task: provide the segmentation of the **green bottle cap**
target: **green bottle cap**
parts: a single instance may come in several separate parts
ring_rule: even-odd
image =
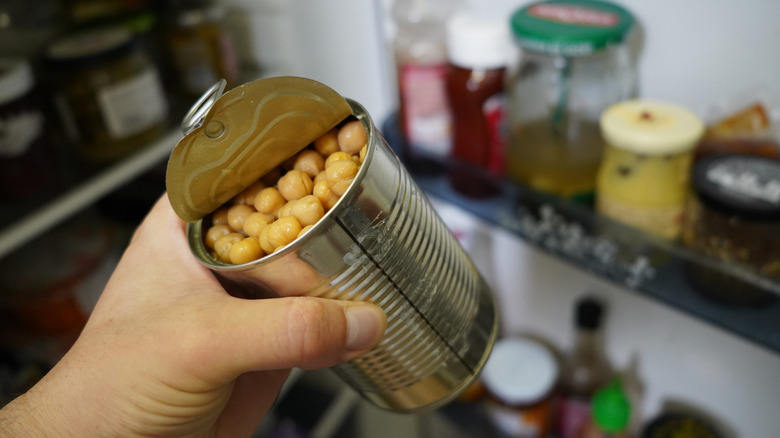
[[[549,0],[526,5],[511,16],[511,26],[517,41],[521,47],[532,51],[561,56],[584,56],[603,49],[609,45],[621,43],[633,26],[633,16],[624,8],[608,2],[596,0]]]
[[[623,390],[621,382],[619,378],[615,378],[605,387],[598,391],[594,397],[592,407],[592,414],[593,418],[598,428],[605,432],[612,433],[622,432],[625,429],[629,422],[631,414],[631,404]]]

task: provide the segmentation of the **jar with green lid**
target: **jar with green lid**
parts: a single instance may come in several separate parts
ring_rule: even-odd
[[[54,98],[54,104],[68,139],[80,157],[91,164],[101,164],[116,160],[135,150],[142,148],[163,133],[167,123],[168,103],[159,76],[157,67],[143,50],[135,34],[123,27],[104,27],[84,30],[64,36],[48,46],[45,53],[45,61]]]
[[[507,114],[509,121],[508,173],[511,178],[532,188],[564,198],[591,202],[594,191],[597,169],[601,160],[603,144],[599,129],[599,118],[603,110],[612,104],[635,96],[635,70],[625,41],[635,22],[630,12],[612,3],[592,0],[553,0],[533,3],[516,11],[511,18],[511,26],[521,56],[508,81],[508,99]]]
[[[667,239],[676,239],[681,232],[686,194],[688,194],[693,150],[704,132],[704,125],[697,115],[686,108],[668,102],[645,100],[632,100],[611,105],[603,114],[600,122],[602,134],[605,140],[604,156],[598,172],[596,210],[603,215],[617,221]]]

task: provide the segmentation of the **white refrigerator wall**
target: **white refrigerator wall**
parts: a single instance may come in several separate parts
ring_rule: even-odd
[[[606,340],[610,358],[618,368],[625,367],[634,356],[645,391],[641,409],[645,416],[655,415],[665,403],[689,403],[720,418],[738,437],[777,437],[780,430],[780,354],[769,352],[717,328],[579,270],[535,250],[501,230],[483,228],[470,244],[483,273],[487,276],[502,301],[503,329],[506,334],[530,332],[543,336],[564,350],[571,345],[571,314],[574,301],[580,294],[595,292],[609,302]],[[641,96],[678,102],[708,117],[710,107],[721,101],[761,92],[765,102],[777,105],[780,100],[780,0],[735,1],[731,0],[626,0],[619,2],[632,11],[637,19],[637,29],[629,43],[636,55]],[[230,23],[239,44],[239,53],[244,64],[260,65],[264,75],[292,74],[311,77],[364,104],[379,125],[397,106],[392,57],[387,48],[393,29],[386,12],[392,0],[221,0],[231,8]],[[526,3],[506,0],[468,0],[473,7],[506,13]],[[451,209],[445,214],[459,226],[470,223],[469,217]]]

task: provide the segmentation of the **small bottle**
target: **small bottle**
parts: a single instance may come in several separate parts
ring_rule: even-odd
[[[598,391],[593,400],[593,404],[589,421],[583,427],[576,438],[628,438],[630,435],[628,431],[631,414],[631,404],[624,390],[620,378],[615,378],[605,387]]]
[[[451,157],[454,158],[450,172],[451,183],[458,192],[471,197],[483,197],[494,193],[496,188],[488,176],[483,176],[480,171],[484,170],[495,176],[503,175],[505,134],[504,122],[506,97],[504,91],[505,74],[512,48],[508,24],[498,16],[493,17],[464,12],[454,15],[447,25],[447,46],[449,63],[446,80],[447,95],[452,116],[452,148]]]
[[[576,338],[573,350],[564,359],[562,364],[561,387],[557,429],[561,438],[574,438],[579,430],[588,419],[590,414],[592,397],[598,389],[607,384],[612,373],[610,364],[604,352],[601,326],[603,307],[599,302],[592,298],[586,297],[577,302],[575,314]]]
[[[400,110],[400,124],[404,139],[404,147],[403,154],[406,162],[412,164],[428,164],[434,159],[444,158],[449,155],[451,147],[451,122],[445,87],[447,60],[445,36],[445,24],[452,12],[459,6],[460,2],[451,0],[395,0],[391,12],[397,27],[393,45],[397,74]]]

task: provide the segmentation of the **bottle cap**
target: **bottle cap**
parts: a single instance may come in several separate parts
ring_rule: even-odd
[[[605,387],[596,393],[593,400],[592,411],[592,417],[598,428],[604,432],[613,433],[621,432],[625,429],[629,422],[631,414],[631,405],[622,387],[621,379],[615,378]]]
[[[504,21],[496,17],[470,12],[459,12],[448,21],[446,29],[448,57],[450,62],[457,66],[471,69],[476,68],[492,69],[505,67],[509,62],[512,50],[511,38],[509,29]]]
[[[617,103],[606,109],[602,114],[600,121],[601,131],[606,142],[617,148],[643,155],[655,156],[679,153],[690,151],[694,148],[704,132],[704,125],[700,118],[686,108],[675,104],[658,101],[637,99]]]
[[[552,0],[533,3],[522,8],[512,15],[511,24],[516,39],[520,46],[529,50],[553,55],[570,56],[584,56],[603,49],[609,45],[621,43],[632,27],[634,20],[631,14],[625,9],[609,2],[593,0]]]
[[[500,340],[496,343],[490,356],[484,367],[481,378],[487,390],[502,401],[511,405],[520,405],[537,402],[550,392],[556,382],[558,371],[558,366],[551,352],[541,344],[528,338],[508,338]]]
[[[575,322],[578,327],[591,330],[599,328],[603,311],[603,306],[597,300],[587,297],[578,301],[576,309],[576,315]]]

